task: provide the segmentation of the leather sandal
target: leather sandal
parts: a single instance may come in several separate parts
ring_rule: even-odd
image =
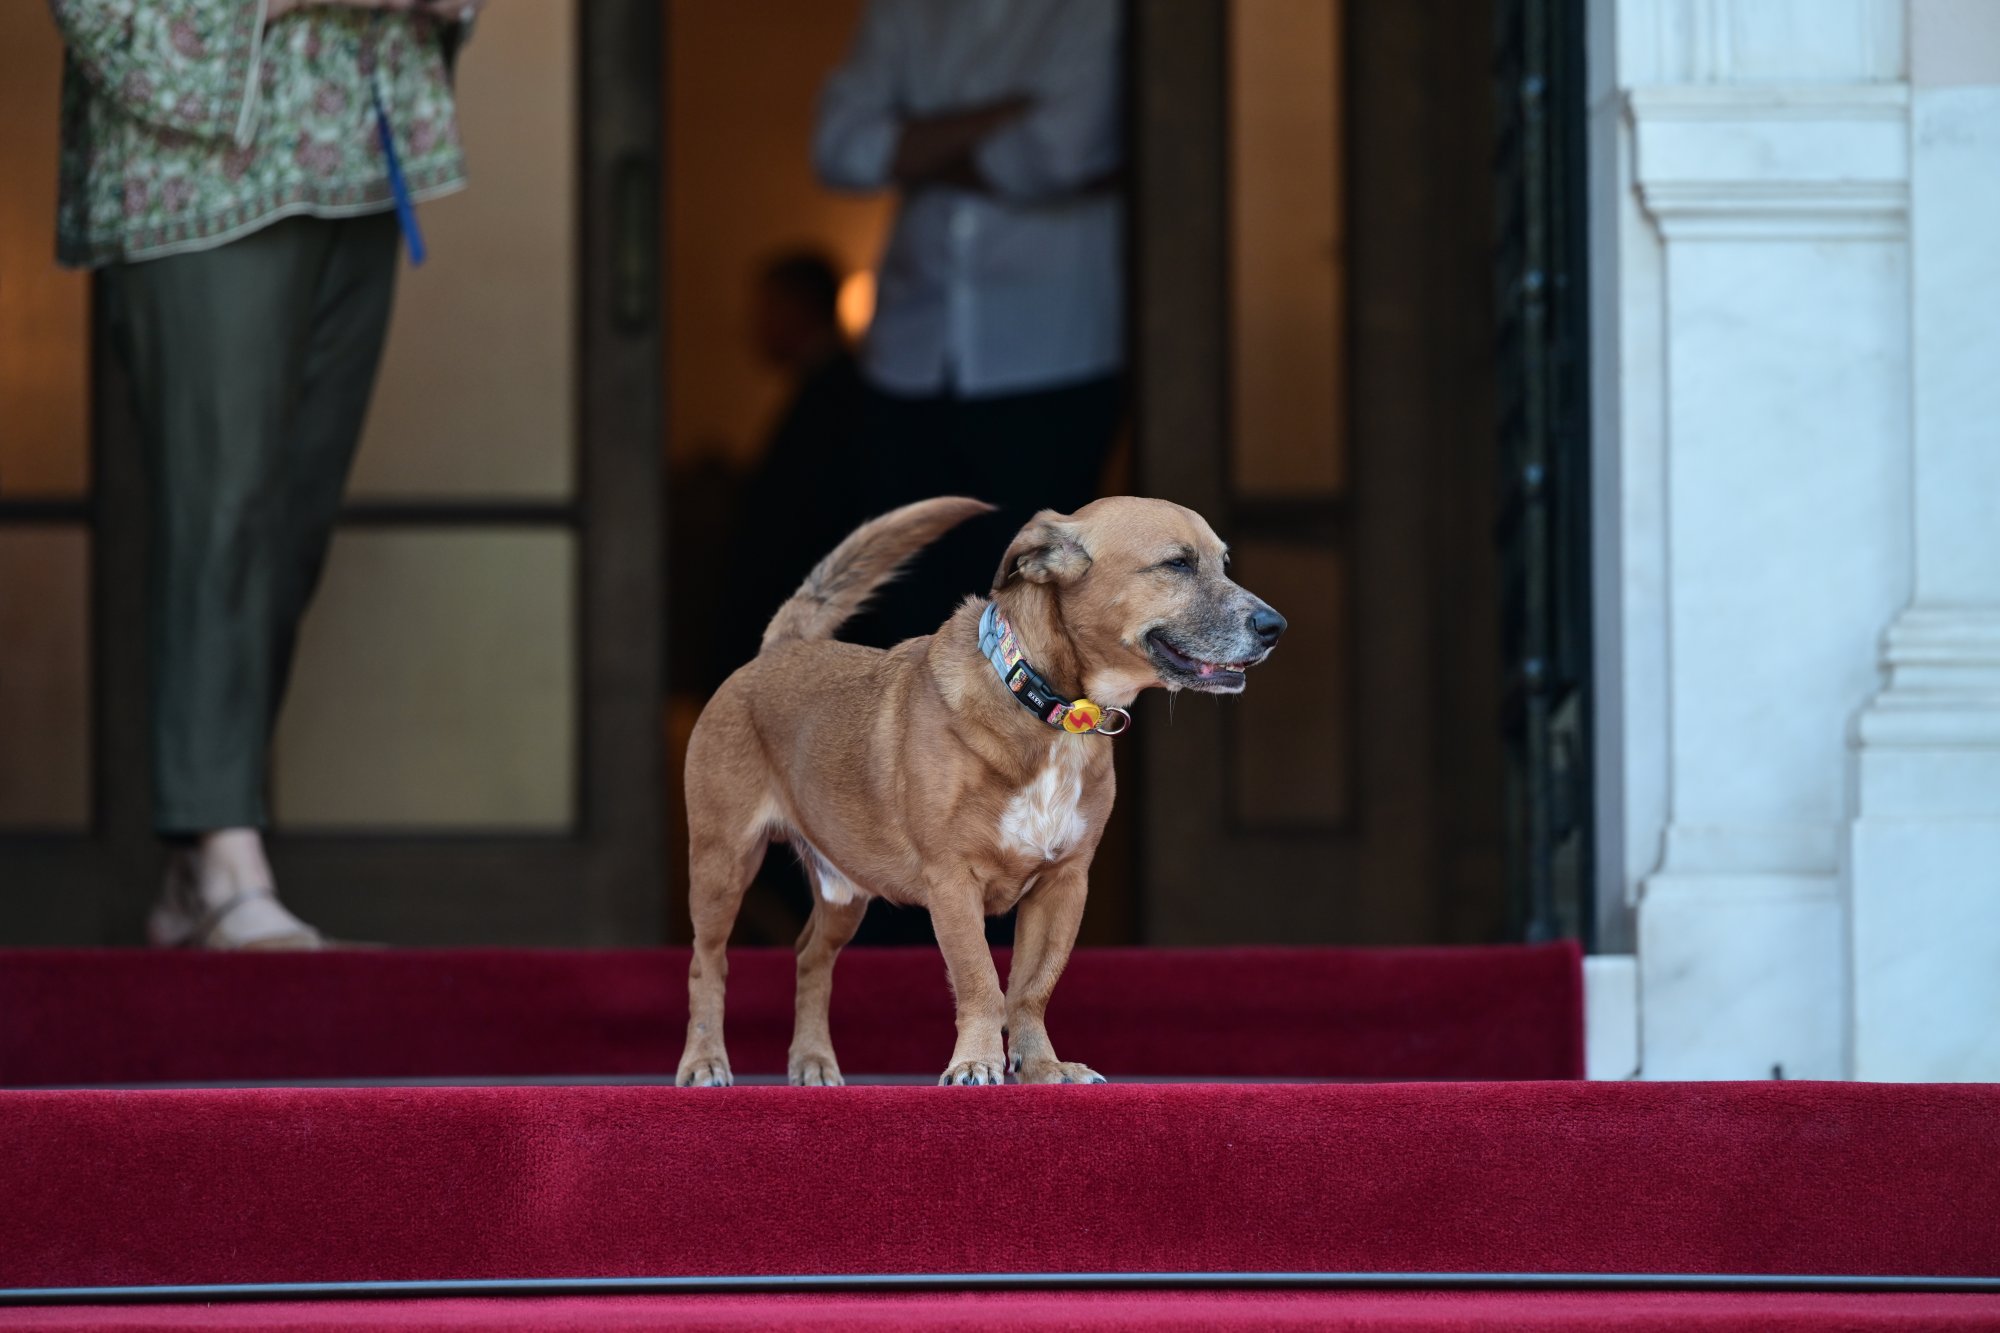
[[[287,919],[297,921],[281,906],[270,886],[258,886],[238,891],[221,903],[196,913],[178,899],[194,896],[169,889],[148,917],[148,938],[155,947],[215,950],[315,950],[331,947],[318,930],[299,922],[295,927],[238,935],[228,929],[234,916],[237,931],[244,928],[240,910],[255,902],[270,902]]]

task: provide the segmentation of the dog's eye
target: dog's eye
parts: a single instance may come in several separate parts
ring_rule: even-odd
[[[1162,562],[1159,567],[1185,573],[1190,573],[1194,571],[1195,566],[1189,558],[1182,556],[1178,556]]]

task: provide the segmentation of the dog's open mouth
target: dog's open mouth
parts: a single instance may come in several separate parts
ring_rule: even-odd
[[[1221,692],[1239,692],[1246,683],[1245,671],[1261,657],[1231,662],[1215,662],[1203,660],[1179,649],[1159,630],[1147,633],[1146,641],[1156,664],[1163,668],[1162,674],[1172,681],[1194,689]]]

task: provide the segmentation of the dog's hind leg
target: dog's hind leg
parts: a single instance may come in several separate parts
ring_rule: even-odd
[[[769,813],[759,773],[745,772],[739,756],[732,772],[721,771],[728,758],[712,761],[709,757],[735,743],[726,726],[703,735],[700,726],[690,744],[688,798],[690,841],[689,902],[693,928],[693,953],[689,976],[689,1022],[676,1080],[679,1086],[729,1086],[732,1078],[723,1038],[724,995],[727,972],[726,947],[744,895],[762,861],[769,838]]]
[[[726,948],[743,896],[761,861],[765,840],[761,834],[742,843],[698,846],[691,850],[689,893],[694,932],[693,953],[689,976],[689,1020],[685,1044],[676,1079],[678,1086],[729,1086],[733,1081],[723,1039],[724,1000],[727,971]]]
[[[791,1085],[838,1086],[843,1084],[830,1039],[829,1014],[833,968],[839,951],[855,936],[870,899],[849,889],[838,903],[831,900],[822,887],[822,872],[809,856],[807,864],[814,891],[814,903],[810,918],[798,940],[794,1035],[788,1057],[788,1078]]]

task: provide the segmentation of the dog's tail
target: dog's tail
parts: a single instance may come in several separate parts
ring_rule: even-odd
[[[796,592],[779,608],[762,637],[763,650],[787,641],[827,639],[863,607],[871,595],[896,576],[913,556],[948,530],[973,516],[992,511],[995,506],[967,497],[939,497],[906,505],[865,523],[846,538],[813,569]]]

